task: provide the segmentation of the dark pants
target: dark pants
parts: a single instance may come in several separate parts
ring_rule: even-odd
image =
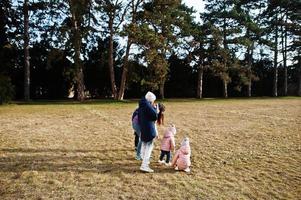
[[[134,131],[135,138],[135,142],[134,140],[135,146],[135,150],[137,150],[137,146],[139,142],[139,137],[137,133],[135,132]]]
[[[161,159],[161,162],[166,154],[166,163],[169,163],[170,161],[171,155],[170,151],[165,151],[161,150],[160,161]]]

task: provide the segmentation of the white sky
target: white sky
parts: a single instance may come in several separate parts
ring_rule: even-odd
[[[197,21],[200,21],[200,17],[199,13],[204,11],[204,7],[205,5],[203,0],[184,0],[181,2],[185,3],[188,7],[192,7],[198,12],[195,15]]]

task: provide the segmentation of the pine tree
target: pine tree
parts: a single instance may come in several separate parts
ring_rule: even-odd
[[[209,68],[207,67],[209,66],[208,61],[208,56],[209,58],[207,46],[208,46],[208,39],[207,37],[210,32],[208,27],[207,24],[199,25],[201,24],[192,23],[191,25],[190,32],[192,37],[193,35],[193,40],[189,42],[188,43],[189,53],[188,57],[190,62],[197,71],[197,90],[196,97],[200,99],[203,98],[203,81],[204,71]]]
[[[216,0],[206,1],[205,9],[208,11],[203,14],[203,20],[211,26],[212,33],[211,36],[213,44],[210,45],[217,50],[214,54],[212,62],[213,70],[219,78],[220,77],[223,83],[224,93],[224,97],[227,98],[228,96],[228,84],[231,82],[230,71],[238,67],[238,63],[235,57],[235,53],[237,50],[236,44],[237,42],[237,38],[241,32],[237,19],[239,15],[235,8],[235,1],[229,0],[222,1]]]
[[[107,32],[109,39],[109,47],[108,51],[109,51],[108,63],[109,73],[111,84],[112,96],[114,99],[118,99],[118,89],[116,85],[113,54],[114,54],[113,50],[113,46],[114,38],[119,31],[120,26],[123,21],[127,11],[128,5],[124,5],[124,2],[121,0],[101,0],[97,2],[99,6],[98,9],[102,12],[103,16],[102,17],[106,25]]]
[[[52,27],[51,26],[49,31],[56,34],[57,41],[52,41],[58,46],[63,49],[70,52],[74,64],[72,70],[70,70],[74,80],[75,96],[76,100],[83,101],[85,98],[85,89],[82,58],[81,58],[84,52],[83,40],[86,39],[89,33],[94,31],[92,27],[93,23],[91,21],[95,22],[95,17],[91,11],[92,9],[92,0],[71,0],[65,1],[59,0],[53,1],[49,5],[50,12],[50,16],[53,20],[57,20]]]
[[[257,0],[249,1],[240,0],[235,2],[235,9],[238,14],[236,18],[238,22],[238,26],[244,31],[236,40],[236,45],[242,45],[246,49],[245,54],[244,65],[247,67],[241,66],[239,73],[243,85],[247,85],[247,93],[248,97],[252,97],[252,81],[257,79],[256,75],[254,74],[252,69],[253,61],[253,56],[255,48],[256,43],[258,44],[259,37],[261,33],[260,27],[257,23],[257,16],[255,13],[258,9],[261,3]]]
[[[130,15],[128,20],[130,21],[129,25],[127,25],[126,24],[124,33],[128,36],[127,41],[126,49],[124,58],[123,59],[123,68],[121,80],[119,90],[118,96],[118,100],[123,100],[124,96],[127,79],[128,72],[129,62],[130,49],[133,44],[133,40],[131,36],[132,35],[130,32],[134,33],[137,26],[137,19],[138,11],[140,8],[143,2],[143,0],[131,0],[129,10],[130,8]]]
[[[142,50],[142,57],[148,65],[149,76],[144,79],[141,84],[146,86],[154,90],[159,90],[160,97],[164,99],[164,88],[167,77],[169,65],[167,61],[168,57],[172,54],[173,49],[179,44],[183,27],[185,27],[188,13],[184,6],[182,5],[180,0],[151,0],[145,2],[143,11],[139,15],[138,25],[135,32],[132,33],[132,37],[135,42]]]

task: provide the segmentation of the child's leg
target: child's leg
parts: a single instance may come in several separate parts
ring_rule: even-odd
[[[135,150],[137,150],[137,148],[139,141],[139,137],[137,133],[136,134],[136,130],[134,133],[135,137],[135,142],[134,140],[135,146]]]
[[[139,137],[139,141],[137,147],[136,155],[136,159],[140,160],[141,158],[141,150],[142,142],[140,138]]]
[[[161,152],[159,160],[162,161],[164,156],[164,151],[161,150]]]
[[[166,163],[169,163],[170,161],[171,156],[171,152],[169,151],[167,152],[166,153],[167,157],[166,155]]]

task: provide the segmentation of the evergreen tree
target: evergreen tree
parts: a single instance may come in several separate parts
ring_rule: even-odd
[[[123,67],[121,79],[118,96],[118,100],[123,100],[126,86],[128,72],[129,58],[131,46],[134,44],[133,38],[130,36],[132,35],[131,32],[135,33],[135,29],[137,26],[137,18],[138,12],[141,8],[143,1],[144,0],[130,0],[130,4],[129,10],[130,8],[130,14],[128,18],[129,24],[125,26],[125,34],[127,37],[127,41],[125,55],[123,59]]]
[[[159,90],[161,98],[164,98],[164,87],[168,72],[168,68],[169,66],[167,60],[172,53],[172,52],[180,42],[182,30],[186,25],[186,21],[188,13],[184,6],[182,5],[180,0],[153,0],[145,2],[144,9],[139,15],[138,25],[135,32],[132,33],[132,37],[135,42],[142,50],[141,56],[143,57],[148,66],[149,74],[142,82],[142,84],[148,85],[152,90]]]
[[[113,50],[113,46],[114,38],[118,34],[120,26],[124,20],[128,7],[128,5],[124,5],[124,2],[121,0],[100,0],[102,1],[97,1],[99,5],[99,8],[103,14],[103,18],[106,25],[106,27],[105,28],[109,38],[109,45],[108,64],[110,80],[111,84],[112,96],[114,99],[118,99],[118,89],[116,85],[113,54],[114,54]]]
[[[228,96],[228,84],[231,82],[230,71],[238,67],[238,63],[235,57],[235,53],[237,52],[237,46],[236,44],[237,38],[241,32],[238,21],[237,22],[238,14],[235,8],[235,1],[231,0],[220,1],[218,0],[213,0],[211,1],[206,1],[205,9],[208,11],[203,14],[203,21],[212,26],[212,36],[211,36],[213,44],[211,44],[212,48],[217,50],[214,54],[212,60],[212,65],[213,69],[218,77],[220,77],[223,83],[224,93],[224,97],[227,98]]]
[[[252,69],[254,60],[253,56],[256,44],[258,44],[259,37],[261,33],[260,27],[259,27],[256,13],[260,5],[260,1],[256,0],[248,1],[242,0],[235,2],[235,6],[234,8],[238,14],[237,13],[236,19],[238,22],[238,26],[242,29],[242,33],[236,39],[236,45],[240,45],[244,47],[241,51],[245,52],[245,56],[243,64],[240,68],[239,74],[240,80],[242,84],[247,86],[247,96],[250,97],[252,96],[252,80],[258,80],[257,76],[254,73]]]

